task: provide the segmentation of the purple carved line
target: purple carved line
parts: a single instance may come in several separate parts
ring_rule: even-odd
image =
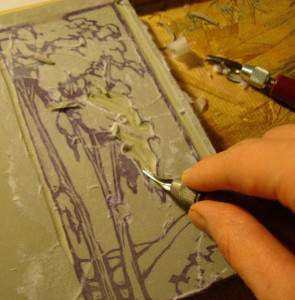
[[[171,246],[177,237],[177,236],[181,234],[181,232],[187,228],[191,223],[189,222],[187,222],[187,224],[181,228],[172,240],[164,249],[156,258],[154,261],[147,270],[146,269],[142,277],[146,278],[152,270],[156,263],[161,257]]]
[[[113,209],[112,201],[118,197],[118,189],[117,192],[113,193],[117,196],[114,196],[106,197],[108,208],[111,215],[111,219],[113,220],[115,232],[116,233],[118,242],[122,245],[121,241],[120,243],[121,238],[118,231],[118,225],[115,221],[115,219],[116,209],[113,213],[112,207]],[[81,120],[78,124],[72,124],[73,128],[77,128],[77,125],[84,129],[82,130],[88,133],[92,142],[93,148],[97,150],[95,139],[93,138],[93,134],[89,134],[91,133],[90,129],[85,127],[82,122]],[[94,159],[92,159],[92,155],[89,155],[89,151],[86,146],[86,142],[83,142],[82,134],[78,134],[79,137],[81,142],[82,142],[83,148],[86,152],[89,160],[90,160],[93,165],[94,169],[97,169],[96,164],[97,166],[98,161]],[[114,185],[116,189],[118,187],[120,183],[118,175],[117,176],[114,167],[113,169],[114,179],[117,179]],[[96,64],[92,64],[92,68],[90,68],[86,71],[92,74],[96,74],[93,68]],[[101,58],[106,58],[109,63],[113,61],[113,59],[109,56],[104,56]],[[111,140],[111,138],[107,138],[105,142],[102,140],[97,141],[101,144],[105,144],[104,143]],[[99,177],[98,173],[100,173],[104,174],[103,170],[102,166],[100,172],[96,172],[97,177]],[[121,52],[121,56],[124,57],[124,52]],[[69,98],[73,98],[76,96],[74,95],[68,95],[72,97]],[[111,158],[111,162],[112,161],[116,160],[113,158]],[[113,140],[119,141],[117,139],[113,138],[112,139]],[[123,266],[122,264],[123,270],[125,270],[124,264]],[[123,63],[121,67],[121,65],[119,65],[122,69],[123,67]],[[111,78],[111,75],[106,77]],[[133,188],[135,187],[131,186],[129,187]],[[122,203],[122,200],[120,200],[120,203]],[[137,178],[139,174],[138,174],[136,178]],[[110,74],[110,72],[107,73]],[[68,112],[67,115],[69,115]],[[99,161],[101,161],[100,158]],[[120,260],[123,261],[123,259]],[[128,63],[130,62],[129,60]],[[116,208],[115,206],[114,209]]]
[[[194,156],[197,162],[199,159],[195,149],[190,139],[186,133],[185,132],[170,102],[167,97],[162,90],[159,83],[142,53],[140,51],[133,37],[130,32],[126,23],[120,14],[115,4],[111,4],[117,16],[124,28],[127,34],[132,41],[137,52],[145,66],[150,76],[151,77],[152,77],[155,84],[158,90],[171,113],[176,123],[186,142],[190,148],[193,156]]]
[[[88,157],[88,159],[91,163],[95,172],[96,176],[100,183],[105,200],[114,226],[114,230],[119,244],[120,254],[120,267],[122,268],[125,280],[124,286],[118,286],[114,281],[111,276],[112,285],[116,288],[114,290],[118,299],[120,298],[119,290],[123,288],[128,289],[130,297],[134,298],[132,289],[128,274],[126,270],[125,262],[121,250],[123,248],[123,244],[120,236],[118,230],[118,226],[113,209],[113,206],[116,206],[117,203],[112,203],[114,199],[119,196],[113,197],[111,190],[105,176],[105,171],[104,169],[96,140],[94,137],[94,133],[81,122],[76,123],[72,123],[73,129],[74,127],[79,138],[84,150]],[[79,126],[83,129],[83,131],[88,133],[90,137],[92,143],[93,153],[89,150],[86,144],[80,131]],[[114,146],[111,146],[111,156],[112,166],[116,160],[116,155]],[[106,136],[105,142],[109,142],[117,144],[119,142],[114,138],[110,138]],[[113,268],[107,267],[108,271],[108,274],[113,274],[117,268]],[[118,182],[115,182],[113,186],[118,187]],[[118,178],[115,174],[114,178],[118,180]],[[101,140],[98,142],[103,143],[103,141]],[[118,192],[113,194],[118,195]],[[106,266],[108,263],[106,259]],[[71,114],[69,112],[67,115]]]
[[[92,235],[94,237],[92,226],[90,222],[88,213],[83,204],[80,197],[76,192],[74,187],[69,177],[66,169],[62,161],[59,157],[58,153],[53,144],[51,140],[47,131],[38,115],[37,110],[33,102],[27,103],[25,96],[21,93],[21,97],[24,101],[24,104],[27,108],[30,115],[32,117],[39,132],[40,136],[47,148],[50,159],[56,170],[60,169],[59,168],[51,154],[50,154],[52,150],[58,159],[69,185],[79,201],[76,206],[76,209],[80,210],[80,216],[86,214],[85,219],[87,225],[88,222],[88,231],[90,230],[91,236],[86,237],[86,233],[82,232],[84,236],[84,241],[90,251],[91,259],[97,262],[97,266],[95,269],[95,274],[96,281],[100,283],[100,289],[99,291],[107,297],[108,292],[103,287],[103,279],[100,272],[98,272],[100,263],[96,255],[91,254],[91,250],[96,248],[93,244],[98,244],[99,245],[97,241],[93,241]],[[43,167],[42,168],[44,176],[52,195],[55,204],[60,212],[62,223],[70,249],[73,249],[72,243],[67,230],[63,216],[62,210],[56,198],[60,192],[56,192],[52,190],[49,179],[48,179]],[[72,252],[72,256],[76,262],[75,266],[75,270],[80,281],[83,273],[81,269],[81,265],[79,259],[75,254],[75,252]],[[86,279],[85,283],[85,287],[83,291],[84,296],[88,299],[92,298],[88,291],[89,291],[91,287],[87,288],[88,283]],[[24,111],[22,103],[20,102],[24,118],[28,128],[30,128],[28,123],[26,114]],[[30,131],[31,138],[35,145],[34,138]],[[42,166],[42,158],[38,155],[39,160]],[[23,83],[25,91],[27,86]],[[16,82],[16,86],[18,86],[18,82]],[[62,183],[61,186],[61,192],[62,190]],[[58,170],[56,174],[59,174]],[[101,249],[100,245],[98,249]],[[90,241],[91,247],[89,244]]]
[[[143,245],[148,245],[145,248],[138,252],[137,251],[137,256],[139,257],[144,253],[155,243],[163,239],[176,224],[181,219],[186,216],[186,213],[185,213],[181,215],[178,218],[172,222],[168,228],[165,234],[164,234],[158,238],[152,241],[147,242],[138,244],[134,246],[138,246],[139,247]]]
[[[128,215],[122,219],[123,223],[119,225],[115,216],[117,212],[117,204],[124,204],[123,198],[124,193],[121,187],[121,178],[128,178],[127,182],[128,186],[133,193],[137,193],[136,182],[139,175],[137,170],[131,160],[116,152],[116,145],[119,141],[111,138],[107,133],[97,132],[93,129],[88,128],[80,118],[79,121],[71,122],[71,114],[75,111],[70,109],[65,112],[77,136],[83,142],[83,136],[81,130],[88,134],[88,136],[91,141],[93,152],[88,148],[85,141],[83,143],[83,149],[92,165],[99,183],[102,188],[114,226],[115,232],[120,248],[114,250],[119,253],[120,263],[110,269],[109,262],[114,257],[109,255],[110,252],[103,254],[103,261],[98,261],[96,265],[92,265],[95,269],[95,276],[93,279],[85,278],[85,282],[83,294],[88,299],[92,299],[92,293],[96,289],[90,286],[90,282],[99,282],[103,287],[103,280],[98,279],[99,274],[97,273],[103,263],[108,272],[109,278],[112,284],[112,288],[116,295],[116,299],[123,299],[119,289],[128,288],[129,280],[124,260],[122,239],[126,237],[128,241],[126,250],[131,251],[135,273],[144,295],[145,299],[150,299],[144,283],[147,274],[143,275],[138,264],[138,258],[147,251],[150,246],[165,237],[161,237],[153,242],[149,242],[147,247],[142,251],[136,252],[137,245],[133,243],[129,230]],[[58,154],[56,149],[38,115],[37,107],[35,106],[33,110],[29,110],[31,118],[33,118],[45,146],[47,146],[49,157],[55,167],[58,177],[62,176],[69,188],[62,184],[58,193],[51,189],[52,194],[60,215],[70,250],[74,250],[72,254],[75,262],[75,270],[79,279],[82,279],[83,271],[81,265],[82,262],[88,262],[95,263],[96,256],[94,251],[95,247],[91,238],[88,243],[88,236],[93,234],[93,240],[95,240],[94,234],[91,230],[92,227],[88,212],[84,206],[81,198],[75,191],[73,200],[71,197],[72,183],[69,175]],[[103,59],[97,63],[108,62],[108,71],[105,77],[108,87],[114,87],[116,82],[125,83],[120,80],[112,78],[111,66],[113,65],[120,70],[126,68],[130,68],[142,77],[145,71],[140,68],[133,68],[132,61],[125,59],[124,55],[126,48],[124,42],[119,42],[124,50],[116,49],[125,60],[123,64],[115,61],[110,55],[101,57]],[[110,153],[112,157],[115,193],[113,193],[108,185],[105,175],[104,168],[98,146],[103,146],[105,143],[110,143],[113,150]],[[92,254],[89,258],[80,258],[76,255],[72,241],[66,226],[67,220],[71,230],[76,236],[78,242],[82,241],[81,236]],[[79,90],[73,94],[75,81],[92,72],[99,77],[95,72],[96,63],[93,63],[87,72],[78,78],[70,77],[70,83],[71,89],[67,92],[66,85],[60,86],[60,90],[66,98],[73,99],[83,94],[83,91]],[[67,207],[63,210],[58,203],[57,198],[60,193],[67,195],[74,206],[75,217],[78,218],[78,226],[75,222],[70,210]],[[20,102],[25,121],[30,132],[30,135],[38,156],[43,174],[48,185],[50,188],[50,182],[44,169],[42,156],[39,152],[28,123],[24,108]],[[33,84],[28,81],[28,85],[34,93],[34,87],[43,103],[47,106],[51,100],[46,92],[39,87],[37,81]],[[79,160],[79,154],[75,148],[71,143],[73,136],[67,135],[67,132],[60,127],[58,121],[60,113],[57,113],[57,126],[66,139],[69,146],[73,151],[77,160]],[[112,276],[117,269],[121,269],[125,275],[125,283],[120,285],[114,282]],[[180,233],[178,230],[169,245],[164,248],[159,256],[155,258],[152,264],[148,269],[150,273],[153,267],[160,258],[170,247]],[[108,292],[101,290],[103,299],[112,299],[107,296]],[[101,38],[98,30],[95,37],[100,41],[109,37],[109,36]],[[116,39],[121,35],[113,30],[112,37]],[[170,229],[178,223],[179,218],[174,224],[169,227],[166,234],[169,234]],[[54,156],[58,157],[58,162],[61,163],[61,169],[55,160]],[[29,31],[37,37],[32,26]],[[129,91],[126,95],[131,94],[131,90],[126,84],[125,86]],[[132,290],[129,285],[129,296],[132,297]],[[145,66],[151,76],[151,72],[146,63]],[[86,232],[83,228],[83,224],[86,220]],[[110,24],[114,30],[118,26]],[[101,253],[103,253],[102,247],[98,246]],[[115,162],[119,162],[120,166],[116,166]],[[48,149],[47,137],[50,142]],[[149,186],[149,191],[154,190]],[[102,29],[105,25],[98,27]],[[130,178],[129,172],[133,174]],[[60,173],[65,170],[65,174]],[[80,18],[79,20],[88,20]],[[56,47],[52,45],[55,51]],[[82,216],[85,214],[86,219]]]
[[[129,37],[132,40],[134,47],[141,58],[141,60],[145,66],[146,69],[151,78],[152,77],[155,84],[158,90],[171,113],[176,123],[186,142],[190,148],[192,153],[197,161],[199,160],[196,152],[190,139],[186,133],[185,132],[176,114],[171,104],[164,93],[160,87],[159,83],[139,49],[133,37],[130,32],[126,23],[120,14],[117,8],[115,3],[108,3],[110,4],[106,4],[88,8],[82,10],[78,10],[65,15],[64,18],[65,20],[69,20],[69,16],[70,17],[81,14],[82,13],[103,8],[108,6],[112,7],[117,16],[125,30],[125,32]]]
[[[198,256],[202,257],[203,258],[208,262],[206,263],[214,263],[213,259],[212,261],[212,256],[214,253],[213,249],[217,249],[217,245],[213,244],[215,245],[210,245],[205,248],[209,252],[206,254],[198,252],[191,253],[187,258],[189,262],[184,268],[180,275],[172,275],[169,281],[175,285],[175,290],[178,295],[179,295],[183,294],[179,288],[179,284],[184,283],[190,284],[189,283],[191,278],[187,275],[193,266],[198,266],[198,271],[202,274],[204,274],[205,270],[204,268],[200,267],[197,260]],[[202,288],[205,282],[204,279],[199,278],[198,280],[197,278],[197,288]],[[200,239],[200,235],[196,240],[197,243]]]
[[[149,295],[148,291],[146,287],[145,282],[146,277],[143,272],[141,272],[139,264],[137,259],[134,260],[134,265],[135,273],[137,274],[137,278],[139,278],[139,281],[142,288],[142,291],[145,297],[145,299],[149,300],[151,299]],[[127,238],[130,244],[134,242],[131,241],[133,240],[128,229],[127,232]],[[137,254],[134,246],[131,250],[132,250],[132,255],[133,257],[137,257]],[[129,230],[129,225],[127,223],[126,225]]]

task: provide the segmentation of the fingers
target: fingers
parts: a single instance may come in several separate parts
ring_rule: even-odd
[[[295,124],[287,124],[289,125],[284,125],[276,127],[270,130],[263,135],[263,138],[266,139],[295,139]]]
[[[295,212],[295,191],[294,187],[295,175],[295,141],[280,140],[279,144],[277,140],[267,139],[255,139],[244,141],[218,154],[205,158],[194,166],[184,172],[182,179],[185,184],[194,189],[202,191],[232,190],[247,194],[269,199],[276,199],[280,200],[282,204],[290,208]]]
[[[191,206],[189,216],[191,220],[195,225],[209,234],[215,240],[223,254],[229,263],[238,273],[259,299],[295,299],[295,291],[294,287],[295,277],[295,257],[286,249],[253,217],[245,211],[235,205],[212,201],[202,201]]]

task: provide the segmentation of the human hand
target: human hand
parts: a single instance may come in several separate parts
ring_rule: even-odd
[[[273,235],[250,214],[238,206],[227,203],[205,200],[192,205],[189,212],[189,217],[193,223],[202,230],[211,235],[218,245],[221,251],[229,263],[236,271],[259,299],[295,299],[295,256],[279,242]],[[233,190],[246,194],[269,199],[273,201],[279,201],[295,213],[295,125],[286,125],[269,130],[261,139],[251,139],[240,142],[227,150],[204,159],[190,169],[185,171],[182,178],[183,182],[191,188],[202,191]]]

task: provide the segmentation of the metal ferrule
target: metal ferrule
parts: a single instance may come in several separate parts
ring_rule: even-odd
[[[170,192],[178,201],[182,206],[189,207],[200,199],[202,195],[203,194],[199,192],[191,189],[186,186],[185,185],[182,181],[181,179],[176,179],[172,181],[171,186]]]
[[[257,88],[261,89],[265,87],[267,85],[270,78],[270,72],[258,66],[256,66],[244,65],[241,70],[240,73],[241,78],[247,82],[249,84]]]

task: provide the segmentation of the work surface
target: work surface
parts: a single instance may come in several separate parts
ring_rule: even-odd
[[[270,71],[273,77],[283,73],[295,79],[295,58],[294,54],[295,40],[295,1],[280,1],[226,1],[216,0],[214,1],[158,1],[154,3],[139,5],[137,10],[142,20],[149,28],[159,48],[163,48],[173,41],[167,25],[177,38],[182,33],[192,45],[192,51],[179,58],[174,58],[163,53],[171,69],[172,73],[182,88],[193,98],[204,96],[208,102],[207,109],[199,117],[216,150],[221,151],[241,140],[247,138],[259,137],[270,128],[283,124],[294,122],[295,118],[294,112],[251,87],[243,89],[239,85],[229,81],[225,77],[214,72],[212,67],[203,61],[208,54],[222,56],[239,62],[243,64],[258,65]],[[194,12],[202,13],[220,24],[216,26],[193,16]]]
[[[212,67],[203,61],[208,54],[222,56],[239,62],[243,64],[258,65],[270,71],[273,77],[282,74],[295,78],[295,1],[256,1],[252,0],[244,1],[226,1],[216,0],[212,1],[159,1],[138,6],[137,11],[140,15],[143,22],[147,25],[159,48],[164,49],[172,40],[172,33],[177,37],[182,33],[192,45],[192,51],[178,58],[171,57],[163,52],[174,76],[182,88],[193,98],[205,97],[207,101],[207,106],[203,112],[199,113],[193,103],[192,105],[216,150],[221,151],[243,139],[260,137],[265,132],[273,127],[295,121],[294,111],[279,104],[269,97],[250,87],[243,89],[239,85],[229,81],[225,77],[214,72]],[[254,298],[238,277],[234,277],[193,299],[250,299]],[[198,18],[190,17],[195,12],[201,13],[220,24],[216,26]]]

